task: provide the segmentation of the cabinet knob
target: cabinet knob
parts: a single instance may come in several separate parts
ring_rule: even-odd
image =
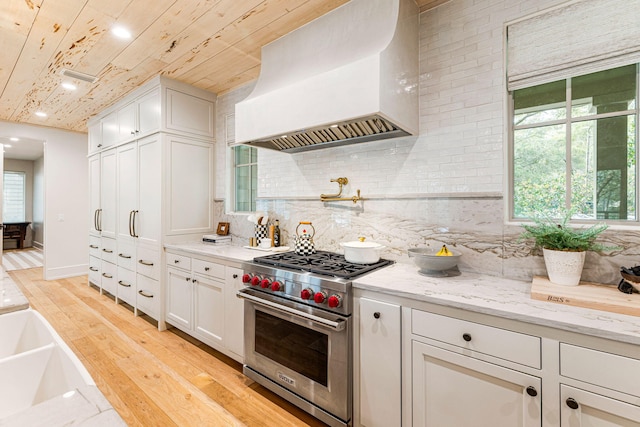
[[[188,281],[192,280],[188,277],[185,278],[187,282]]]
[[[175,261],[174,259],[174,264],[178,264],[180,262],[177,258]]]
[[[532,386],[528,386],[526,389],[527,394],[532,397],[538,396],[537,395],[538,393],[535,387]]]
[[[208,267],[204,267],[205,272],[206,271],[209,271],[211,269]]]
[[[373,316],[374,316],[375,319],[379,319],[381,316],[380,312],[374,312]]]
[[[130,131],[131,135],[135,135],[135,131],[131,131],[131,133]]]
[[[571,398],[567,398],[566,403],[567,406],[572,409],[578,409],[579,405],[577,401],[574,399],[570,397]]]
[[[233,276],[231,276],[235,279],[238,278],[238,274],[233,274]]]
[[[473,339],[472,338],[470,334],[466,333],[464,333],[462,337],[464,341],[469,342]]]

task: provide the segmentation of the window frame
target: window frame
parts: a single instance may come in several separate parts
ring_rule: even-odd
[[[256,169],[256,176],[251,178],[256,181],[256,191],[257,189],[258,150],[255,147],[243,146],[251,150],[255,150],[255,162],[252,162],[240,165],[236,164],[236,148],[242,147],[241,143],[236,145],[229,146],[229,182],[230,180],[229,196],[230,202],[228,208],[228,213],[245,214],[249,214],[257,210],[257,199],[252,200],[253,210],[245,211],[237,210],[238,194],[239,187],[236,177],[236,171],[238,167],[250,167],[255,165]]]
[[[507,223],[527,222],[529,218],[515,217],[515,166],[514,162],[515,146],[515,130],[556,125],[565,125],[565,147],[566,153],[565,180],[565,208],[570,210],[572,195],[570,173],[571,167],[572,125],[577,123],[631,115],[635,116],[635,140],[636,144],[635,161],[635,200],[636,218],[631,220],[590,218],[572,219],[572,222],[589,224],[590,223],[603,222],[610,225],[633,226],[640,226],[640,152],[640,63],[636,63],[635,67],[636,93],[635,109],[588,115],[577,117],[572,117],[572,107],[578,100],[572,100],[572,79],[582,75],[577,75],[556,81],[566,80],[564,105],[566,110],[565,118],[546,122],[515,126],[514,120],[515,112],[514,92],[523,88],[518,88],[507,92],[507,150],[507,188],[508,196],[506,217]],[[540,82],[540,86],[546,84]]]
[[[27,188],[27,175],[25,171],[21,171],[3,170],[3,200],[2,223],[25,222],[27,218],[26,206]],[[6,197],[7,191],[4,190],[8,182],[12,181],[7,179],[7,175],[11,175],[20,176],[22,179],[22,219],[14,220],[7,220],[6,217],[8,210],[6,204]]]

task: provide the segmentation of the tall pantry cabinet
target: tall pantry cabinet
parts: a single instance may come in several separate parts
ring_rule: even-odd
[[[158,327],[164,330],[164,286],[161,282],[165,264],[162,245],[201,236],[213,230],[213,151],[215,94],[159,76],[96,117],[89,122],[90,237],[89,258],[89,282],[115,298],[116,302],[123,301],[131,305],[135,313],[142,312],[158,321]]]

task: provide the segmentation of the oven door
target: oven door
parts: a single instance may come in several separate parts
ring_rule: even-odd
[[[280,387],[284,388],[323,410],[344,421],[350,421],[352,409],[351,375],[352,371],[350,354],[351,348],[351,335],[350,318],[330,313],[245,287],[238,295],[245,299],[245,364]]]

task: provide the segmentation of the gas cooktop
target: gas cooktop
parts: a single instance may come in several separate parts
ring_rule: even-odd
[[[359,264],[351,263],[345,260],[344,255],[325,251],[318,251],[314,254],[303,256],[293,252],[278,253],[254,258],[252,262],[264,265],[298,271],[307,272],[328,276],[332,276],[345,279],[352,279],[369,272],[393,263],[391,260],[380,259],[378,262],[370,264]]]

